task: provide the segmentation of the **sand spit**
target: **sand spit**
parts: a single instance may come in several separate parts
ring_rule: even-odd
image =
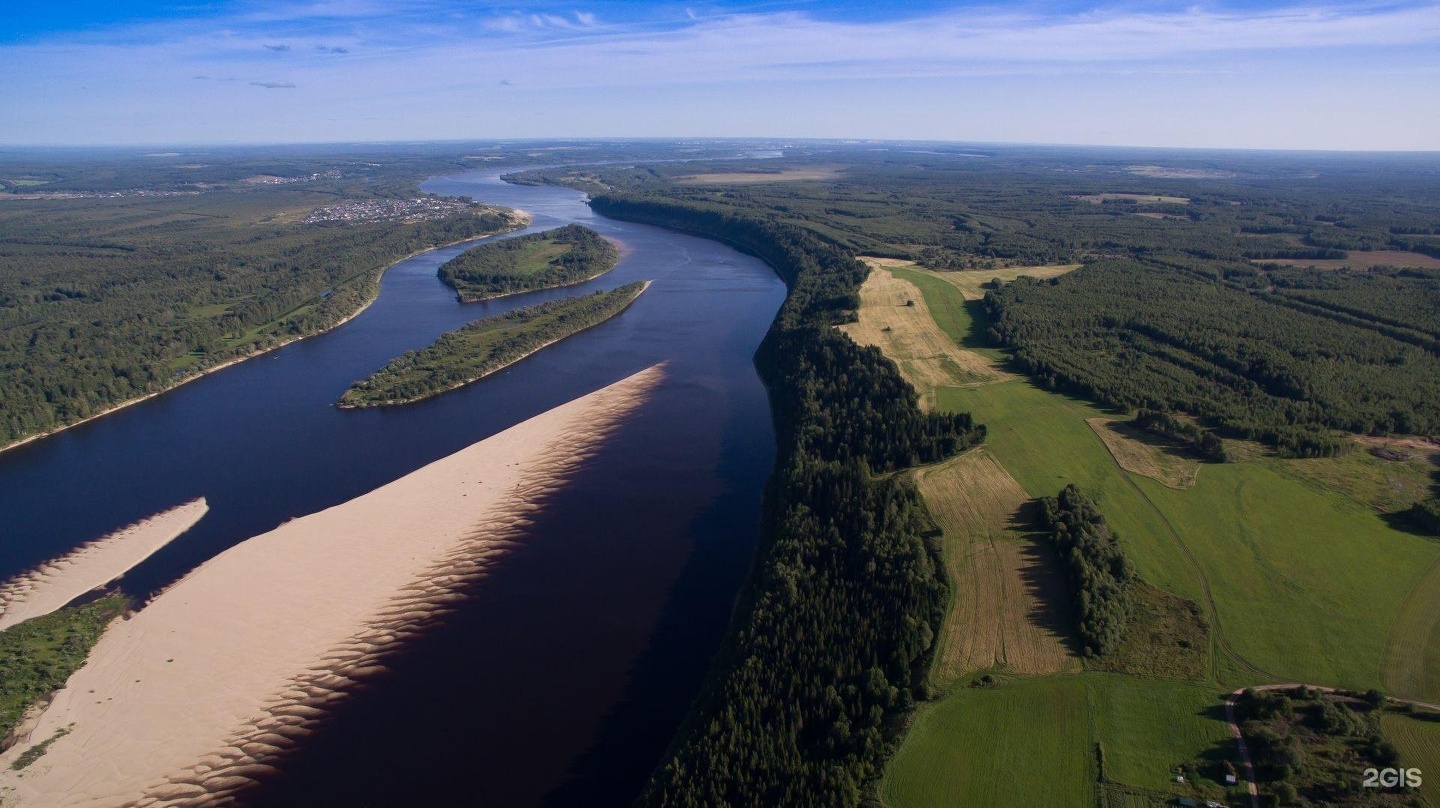
[[[26,620],[54,612],[75,598],[115,580],[188,530],[208,512],[208,503],[202,497],[140,521],[43,564],[35,569],[0,584],[0,631]]]
[[[656,366],[513,427],[342,505],[303,517],[234,547],[196,569],[133,617],[113,624],[26,738],[0,757],[0,802],[7,806],[157,806],[213,804],[227,801],[271,770],[279,756],[370,674],[383,670],[384,656],[458,601],[465,586],[478,579],[552,492],[600,446],[663,378],[663,366]],[[17,773],[10,767],[27,749],[52,740],[44,756]]]

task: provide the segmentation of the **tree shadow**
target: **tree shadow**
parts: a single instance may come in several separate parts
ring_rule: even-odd
[[[1069,653],[1078,657],[1083,656],[1084,649],[1076,630],[1076,613],[1069,583],[1066,579],[1059,557],[1046,535],[1037,529],[1039,510],[1038,501],[1028,500],[1012,513],[1007,524],[1007,529],[1022,537],[1020,577],[1031,605],[1026,617],[1032,625],[1058,638]]]

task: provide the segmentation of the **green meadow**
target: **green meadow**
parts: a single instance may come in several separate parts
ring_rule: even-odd
[[[1083,419],[1107,413],[1082,401],[1040,389],[1024,379],[973,389],[945,388],[937,396],[941,409],[970,412],[988,427],[987,445],[1003,465],[1031,496],[1050,495],[1072,481],[1095,496],[1146,580],[1203,604],[1219,624],[1222,642],[1240,659],[1240,678],[1223,682],[1239,686],[1268,678],[1359,688],[1380,686],[1387,633],[1409,598],[1427,595],[1416,587],[1440,554],[1440,544],[1391,528],[1374,509],[1318,482],[1325,475],[1294,475],[1295,464],[1334,465],[1337,460],[1285,461],[1263,457],[1236,463],[1205,465],[1193,489],[1175,490],[1120,469]],[[952,286],[912,271],[905,278],[917,283],[944,330],[963,344],[976,340],[972,311]]]
[[[886,771],[878,795],[890,807],[969,805],[1094,808],[1102,750],[1106,780],[1149,791],[1167,792],[1174,768],[1210,754],[1230,752],[1227,726],[1214,708],[1220,703],[1215,689],[1164,680],[1102,673],[1016,679],[991,688],[960,687],[918,715]]]
[[[1147,793],[1171,790],[1170,771],[1181,763],[1233,753],[1220,711],[1223,691],[1268,681],[1293,681],[1362,689],[1403,683],[1409,696],[1440,696],[1440,685],[1415,662],[1440,656],[1440,620],[1429,606],[1440,600],[1440,555],[1440,544],[1391,528],[1378,512],[1390,476],[1409,481],[1416,470],[1387,467],[1367,456],[1299,461],[1257,455],[1242,462],[1204,465],[1193,488],[1179,491],[1121,469],[1084,419],[1114,413],[1018,379],[976,388],[938,390],[938,409],[971,413],[988,428],[987,447],[1030,496],[1052,496],[1067,483],[1076,483],[1096,499],[1144,580],[1199,603],[1212,624],[1210,682],[1198,686],[1158,678],[1096,673],[1015,679],[994,688],[959,687],[920,711],[880,785],[880,798],[892,808],[941,805],[1094,806],[1098,798],[1098,742],[1104,749],[1105,782]],[[960,345],[999,360],[1004,354],[986,346],[983,312],[951,285],[918,271],[896,270],[897,275],[918,285],[937,323]],[[1435,746],[1415,740],[1432,729],[1407,726],[1410,745],[1430,756]]]

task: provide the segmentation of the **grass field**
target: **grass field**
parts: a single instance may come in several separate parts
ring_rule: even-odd
[[[982,385],[1013,378],[989,360],[962,349],[936,324],[919,290],[911,283],[882,268],[874,267],[861,288],[861,306],[857,322],[839,327],[859,344],[877,346],[898,365],[901,373],[920,394],[922,408],[934,408],[936,389],[940,387]]]
[[[951,532],[991,536],[1015,529],[993,521],[1022,497],[1039,497],[1074,482],[1095,497],[1145,582],[1141,612],[1121,653],[1086,666],[1125,671],[1014,678],[993,689],[954,685],[939,703],[923,708],[887,770],[878,795],[891,807],[950,805],[1096,805],[1097,742],[1104,746],[1105,800],[1154,805],[1157,791],[1197,796],[1170,782],[1172,766],[1198,759],[1213,760],[1235,754],[1220,712],[1220,691],[1275,678],[1440,698],[1440,616],[1440,545],[1391,528],[1381,514],[1423,493],[1431,467],[1424,457],[1386,461],[1364,451],[1322,460],[1283,460],[1258,452],[1244,452],[1245,462],[1204,465],[1169,454],[1137,434],[1109,434],[1115,414],[1017,378],[987,386],[938,388],[937,409],[970,412],[989,429],[984,450],[997,469],[951,475],[948,491],[922,478],[921,491],[950,541]],[[965,655],[950,643],[976,648],[1004,625],[1004,569],[982,549],[949,564],[956,589],[952,623],[968,619],[971,626],[946,625],[937,680],[955,682]],[[942,331],[980,359],[999,364],[1004,355],[986,345],[979,306],[944,274],[893,266],[894,275],[915,285]],[[1210,783],[1204,796],[1220,797],[1218,784]]]
[[[1440,259],[1418,253],[1392,250],[1378,250],[1374,251],[1350,251],[1344,259],[1255,259],[1253,263],[1286,266],[1313,267],[1321,269],[1366,269],[1378,266],[1385,266],[1432,269],[1440,268]]]
[[[1381,722],[1384,735],[1399,749],[1402,766],[1408,768],[1420,768],[1423,772],[1420,793],[1434,805],[1440,805],[1440,720],[1440,716],[1423,719],[1390,713],[1382,716]]]
[[[1181,197],[1128,193],[1100,193],[1098,194],[1079,195],[1073,198],[1097,204],[1101,204],[1106,201],[1130,201],[1139,204],[1190,204],[1190,198]]]
[[[1209,754],[1225,754],[1230,747],[1227,727],[1215,710],[1219,695],[1211,689],[1157,679],[1099,673],[1018,679],[990,688],[958,688],[918,716],[886,772],[878,795],[891,808],[929,808],[933,806],[1033,806],[1040,808],[1094,808],[1099,770],[1096,743],[1103,745],[1106,779],[1146,789],[1168,791],[1173,767]]]
[[[1104,418],[1087,418],[1087,422],[1120,467],[1129,472],[1152,479],[1174,489],[1182,490],[1194,487],[1201,463],[1180,454],[1178,447],[1160,447],[1126,421]]]
[[[1050,546],[1026,534],[1028,496],[983,446],[943,463],[917,470],[914,478],[930,512],[944,532],[947,567],[953,584],[953,602],[942,636],[934,677],[942,688],[971,672],[1000,667],[1016,673],[1040,674],[1079,670],[1079,660],[1070,649],[1071,621],[1068,589]]]
[[[0,634],[0,738],[4,737],[18,722],[27,709],[62,687],[71,674],[83,665],[89,652],[107,625],[130,605],[123,596],[112,595],[82,606],[67,608],[16,625]]]
[[[1365,688],[1380,685],[1386,634],[1410,597],[1427,604],[1440,588],[1440,580],[1416,587],[1440,553],[1437,544],[1391,528],[1373,509],[1336,491],[1294,476],[1293,468],[1271,459],[1208,466],[1193,488],[1180,492],[1121,470],[1084,419],[1107,415],[1089,404],[1017,380],[973,389],[942,388],[936,396],[940,409],[971,412],[988,427],[987,445],[1011,476],[1032,496],[1050,495],[1070,481],[1094,494],[1146,581],[1205,605],[1218,625],[1217,640],[1256,668],[1291,680]],[[937,323],[962,341],[973,336],[973,326],[954,286],[915,277],[932,311],[947,312]],[[1252,669],[1238,685],[1260,681],[1264,675]],[[1317,467],[1333,461],[1314,460]]]
[[[710,173],[684,176],[675,178],[676,184],[687,185],[754,184],[764,183],[825,180],[837,179],[840,175],[839,168],[824,168],[819,167],[806,169],[790,169],[773,172],[748,172]]]

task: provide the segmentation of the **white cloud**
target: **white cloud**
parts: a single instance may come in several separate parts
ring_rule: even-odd
[[[0,46],[0,104],[29,112],[0,119],[0,141],[31,141],[64,130],[58,118],[39,113],[64,106],[90,122],[143,109],[155,120],[192,113],[214,115],[213,129],[248,131],[247,110],[215,100],[229,90],[211,82],[176,82],[194,75],[228,75],[259,86],[294,84],[297,93],[253,95],[302,97],[293,113],[333,118],[402,110],[397,117],[453,114],[454,104],[493,104],[497,95],[539,103],[544,94],[585,93],[600,103],[625,96],[644,100],[670,87],[704,98],[717,86],[750,83],[845,104],[836,86],[885,80],[893,85],[943,80],[951,87],[1008,77],[1066,83],[1080,90],[1129,76],[1253,77],[1259,86],[1325,72],[1338,55],[1369,76],[1407,76],[1421,105],[1438,100],[1424,79],[1440,69],[1440,1],[1406,5],[1316,5],[1264,10],[1216,10],[1199,7],[1167,12],[1104,10],[1064,15],[964,9],[908,19],[833,21],[798,12],[701,15],[684,8],[643,20],[618,21],[583,10],[514,12],[481,3],[462,15],[440,0],[361,2],[316,2],[248,8],[222,19],[158,23],[31,44]],[[285,70],[295,81],[268,82],[279,48],[285,46]],[[753,118],[752,134],[777,124],[771,114]],[[726,113],[745,118],[743,95]],[[277,126],[286,119],[265,115],[265,126]],[[510,79],[524,83],[523,95],[507,85]],[[1356,102],[1336,97],[1334,107]]]

